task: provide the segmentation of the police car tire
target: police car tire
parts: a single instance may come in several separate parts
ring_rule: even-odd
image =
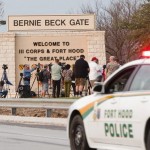
[[[89,147],[89,146],[87,142],[87,137],[86,139],[85,131],[83,123],[83,121],[80,115],[76,115],[73,119],[70,126],[69,136],[70,138],[70,142],[71,150],[95,150],[90,148]],[[78,139],[76,138],[78,138],[77,136],[82,137]]]
[[[150,131],[149,129],[148,134],[146,144],[146,150],[150,150]]]

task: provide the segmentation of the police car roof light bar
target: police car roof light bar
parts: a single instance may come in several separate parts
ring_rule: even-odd
[[[143,51],[142,54],[143,57],[150,57],[150,50],[148,51]]]

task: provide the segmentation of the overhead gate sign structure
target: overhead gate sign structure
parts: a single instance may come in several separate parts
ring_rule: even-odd
[[[9,16],[8,19],[9,24],[8,25],[8,30],[10,31],[14,31],[37,30],[95,30],[95,15],[59,15],[41,16],[35,16],[29,15],[31,16]]]
[[[4,47],[3,51],[7,50],[8,52],[7,57],[13,61],[8,62],[9,69],[12,70],[9,72],[15,72],[12,77],[11,73],[12,78],[11,80],[15,86],[11,88],[11,91],[16,91],[15,88],[17,89],[20,79],[20,74],[23,70],[24,64],[28,64],[31,68],[36,65],[40,64],[40,69],[42,69],[45,64],[54,64],[56,58],[59,59],[62,64],[70,64],[70,65],[74,64],[81,54],[86,56],[85,57],[88,62],[93,56],[100,58],[101,62],[105,64],[105,54],[104,35],[104,31],[95,31],[95,14],[82,14],[80,15],[21,15],[8,16],[8,30],[9,34],[5,34],[7,39],[9,35],[10,40],[7,40],[9,46]],[[36,79],[37,70],[32,72],[31,81],[31,88],[33,84],[32,90],[36,92],[38,91],[38,83]],[[6,60],[2,61],[4,55],[4,51],[1,55],[1,63],[5,64]],[[6,44],[5,40],[0,45]],[[40,89],[41,92],[41,86]]]

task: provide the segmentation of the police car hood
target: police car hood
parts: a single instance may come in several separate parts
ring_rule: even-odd
[[[107,96],[99,93],[95,93],[89,96],[86,96],[82,98],[81,98],[73,103],[70,108],[69,111],[69,113],[70,115],[73,110],[77,110],[82,114],[86,112],[84,111],[86,111],[93,108],[93,107],[95,103],[99,103],[99,102],[104,100],[105,99],[109,97]]]

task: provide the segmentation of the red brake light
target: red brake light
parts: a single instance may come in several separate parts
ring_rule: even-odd
[[[143,51],[142,54],[142,56],[146,57],[150,57],[150,51]]]

